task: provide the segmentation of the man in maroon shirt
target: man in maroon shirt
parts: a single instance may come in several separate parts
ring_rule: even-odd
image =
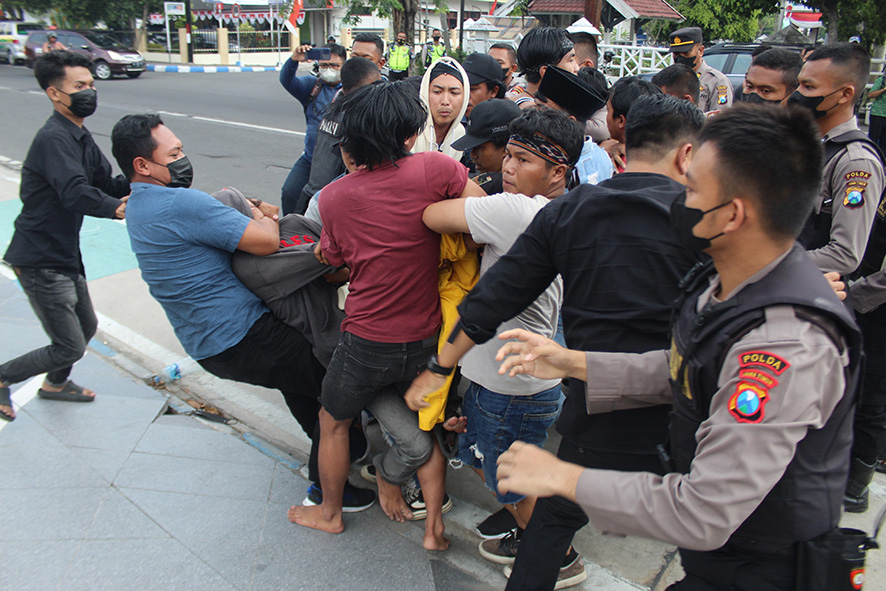
[[[392,520],[403,521],[411,516],[398,486],[417,473],[427,506],[427,521],[423,544],[426,549],[445,550],[449,542],[443,535],[442,508],[445,461],[431,433],[420,430],[417,415],[406,406],[403,396],[415,376],[433,363],[441,317],[437,279],[440,237],[421,222],[426,206],[450,198],[484,195],[481,189],[467,177],[467,169],[451,157],[435,152],[408,154],[428,115],[415,93],[401,82],[368,86],[347,97],[333,108],[340,110],[343,131],[342,156],[351,174],[325,187],[319,211],[324,223],[318,255],[327,264],[350,267],[350,284],[341,337],[323,383],[319,464],[324,503],[313,507],[294,507],[288,512],[291,522],[332,533],[343,532],[341,492],[349,470],[348,429],[353,419],[367,406],[393,439],[393,447],[374,459],[381,507]]]

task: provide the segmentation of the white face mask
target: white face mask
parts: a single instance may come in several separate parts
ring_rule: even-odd
[[[324,69],[320,69],[320,73],[319,76],[322,81],[330,85],[334,85],[340,83],[340,71],[332,68],[328,68]]]

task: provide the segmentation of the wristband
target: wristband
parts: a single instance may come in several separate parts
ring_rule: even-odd
[[[454,372],[454,367],[447,368],[440,365],[436,355],[431,355],[428,361],[427,366],[427,370],[439,375],[446,377],[450,376]]]

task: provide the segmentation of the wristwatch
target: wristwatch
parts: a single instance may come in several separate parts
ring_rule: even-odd
[[[449,368],[441,366],[438,362],[437,355],[431,355],[428,361],[427,365],[427,369],[433,373],[446,377],[450,376],[454,372],[454,367],[449,367]]]

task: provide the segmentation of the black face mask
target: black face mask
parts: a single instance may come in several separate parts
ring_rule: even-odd
[[[73,115],[80,118],[85,118],[93,114],[97,107],[97,90],[88,88],[77,92],[68,94],[60,90],[58,91],[69,96],[71,103],[68,108]]]
[[[502,68],[502,80],[506,80],[508,76],[509,76],[511,72],[511,68]]]
[[[155,164],[166,167],[170,174],[170,182],[165,185],[171,188],[190,188],[193,178],[193,168],[187,157],[183,157],[168,164],[164,165],[151,161]]]
[[[433,36],[433,39],[435,43],[440,41],[440,36]]]
[[[768,104],[777,105],[781,103],[781,100],[777,100],[765,99],[758,94],[753,92],[751,93],[742,93],[739,97],[739,101],[744,103],[753,104]]]
[[[397,44],[399,45],[403,45],[405,42],[405,40],[403,39],[397,39]]]
[[[699,237],[693,234],[694,227],[701,222],[705,215],[711,212],[730,204],[731,200],[707,210],[685,207],[686,195],[685,190],[670,206],[670,225],[678,241],[691,250],[698,252],[702,252],[711,246],[711,241],[723,235],[723,232],[709,238]]]
[[[680,54],[672,54],[672,57],[674,64],[681,64],[693,69],[695,68],[695,64],[698,56],[688,57],[684,55]]]
[[[842,87],[834,91],[825,95],[809,97],[804,95],[797,90],[789,97],[787,101],[789,105],[794,105],[808,109],[812,114],[815,119],[819,119],[827,115],[827,113],[838,105],[838,103],[823,111],[816,109],[824,100],[824,99],[842,90],[846,87]]]

